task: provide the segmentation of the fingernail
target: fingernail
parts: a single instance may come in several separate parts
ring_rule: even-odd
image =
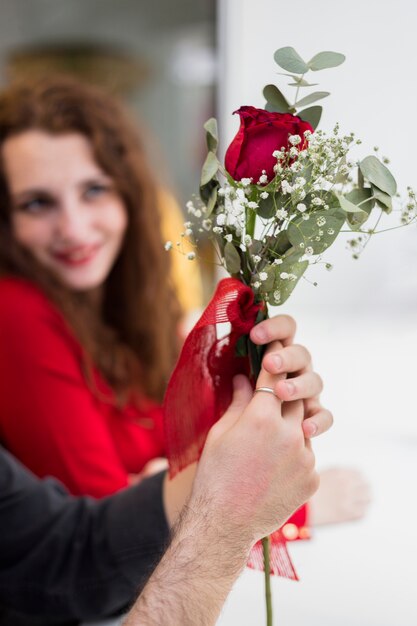
[[[277,355],[274,355],[272,358],[274,364],[276,369],[279,370],[281,369],[283,365],[283,361],[281,356]]]
[[[263,328],[256,327],[252,332],[252,335],[254,335],[254,338],[259,341],[261,342],[265,342],[267,341],[267,337],[266,333]]]
[[[295,391],[295,387],[293,383],[289,382],[286,382],[286,387],[287,391],[290,396],[294,395]]]
[[[308,435],[311,437],[315,435],[317,433],[318,429],[317,424],[316,424],[313,422],[309,422],[307,425],[307,426]]]

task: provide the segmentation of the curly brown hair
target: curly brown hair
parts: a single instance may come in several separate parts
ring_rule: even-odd
[[[74,132],[83,134],[90,142],[98,165],[111,177],[125,205],[128,215],[128,228],[121,251],[105,283],[101,311],[97,312],[88,294],[72,292],[68,289],[13,238],[10,219],[11,205],[3,164],[0,156],[0,274],[24,278],[38,285],[59,308],[83,347],[86,357],[84,365],[90,382],[93,363],[113,388],[120,403],[144,394],[157,400],[161,399],[178,351],[177,327],[181,311],[171,283],[169,257],[162,247],[157,186],[149,166],[142,140],[135,125],[120,105],[107,94],[69,78],[60,77],[13,84],[0,95],[0,148],[8,137],[34,128],[54,134]]]

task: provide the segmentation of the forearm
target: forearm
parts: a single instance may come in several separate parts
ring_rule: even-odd
[[[228,533],[222,524],[216,523],[208,502],[199,500],[186,505],[174,530],[172,542],[125,621],[123,626],[158,626],[162,624],[169,626],[211,626],[215,623],[234,582],[246,564],[251,546],[249,542],[241,540],[235,533]]]

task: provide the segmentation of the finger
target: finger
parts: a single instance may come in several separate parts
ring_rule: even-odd
[[[282,412],[283,418],[287,421],[292,421],[297,423],[298,429],[304,418],[304,409],[302,401],[298,400],[297,401],[285,402],[282,406]]]
[[[307,369],[311,363],[311,355],[305,347],[300,345],[293,345],[283,348],[281,342],[272,342],[268,347],[263,358],[262,365],[266,370],[273,374],[284,372],[298,372]]]
[[[272,393],[261,391],[254,393],[253,400],[253,404],[256,412],[257,408],[265,417],[270,416],[276,418],[281,417],[281,402],[279,398]],[[286,374],[276,375],[271,374],[263,368],[262,368],[256,382],[256,388],[265,387],[274,390],[277,382],[280,378],[284,378]]]
[[[211,429],[219,434],[227,430],[237,421],[251,400],[253,395],[253,390],[248,378],[242,375],[238,375],[233,378],[233,395],[231,404],[226,412]]]
[[[280,340],[285,345],[292,343],[296,328],[295,320],[291,317],[286,315],[278,315],[278,316],[262,321],[253,328],[250,333],[250,338],[255,344],[262,345],[273,341]]]
[[[333,417],[330,411],[325,409],[321,409],[311,417],[304,419],[302,426],[304,434],[306,438],[310,438],[318,436],[328,431],[331,427],[333,423]]]
[[[279,380],[276,384],[274,389],[281,400],[285,401],[312,398],[320,394],[323,388],[322,380],[319,375],[314,372],[307,372],[305,373],[293,378],[284,380]]]

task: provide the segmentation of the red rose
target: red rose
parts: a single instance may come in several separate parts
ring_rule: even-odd
[[[234,113],[240,114],[240,128],[225,154],[225,167],[229,174],[237,181],[243,178],[252,178],[255,184],[265,169],[269,181],[274,177],[273,168],[277,160],[272,156],[274,151],[288,146],[288,135],[300,135],[303,141],[298,147],[302,149],[306,144],[303,134],[306,130],[313,132],[312,125],[289,113],[282,113],[270,112],[250,106],[244,106]]]

